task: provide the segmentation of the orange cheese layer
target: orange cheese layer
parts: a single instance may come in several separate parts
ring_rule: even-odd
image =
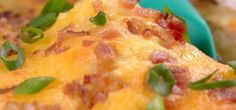
[[[26,104],[36,102],[47,105],[58,104],[62,110],[87,110],[81,97],[75,97],[65,94],[65,86],[75,80],[83,81],[85,75],[98,74],[99,70],[98,64],[100,60],[96,55],[96,50],[99,44],[103,43],[108,44],[115,49],[116,57],[109,65],[115,65],[105,73],[113,75],[122,81],[123,88],[110,92],[105,100],[97,101],[94,105],[88,109],[95,110],[146,110],[147,105],[155,96],[155,92],[148,87],[147,78],[149,69],[154,65],[150,60],[150,55],[155,51],[161,51],[167,53],[175,61],[163,62],[171,68],[177,68],[176,71],[183,75],[177,79],[180,81],[192,82],[204,77],[217,69],[220,69],[216,77],[217,78],[232,79],[236,79],[234,72],[230,67],[219,63],[211,59],[189,43],[181,43],[176,41],[169,46],[166,46],[171,40],[164,41],[160,38],[155,36],[145,37],[139,34],[134,34],[130,32],[125,21],[128,19],[135,18],[145,23],[146,25],[154,27],[159,31],[162,36],[169,37],[169,32],[164,30],[151,19],[133,14],[139,6],[136,6],[132,9],[123,8],[117,0],[101,0],[102,4],[102,10],[106,13],[107,23],[104,27],[100,27],[93,24],[88,19],[97,14],[93,6],[93,0],[80,0],[73,9],[66,13],[61,13],[56,22],[52,27],[45,32],[45,38],[34,44],[21,44],[26,52],[26,62],[20,69],[9,72],[1,61],[0,66],[0,88],[7,88],[18,84],[28,78],[39,76],[48,76],[55,77],[56,80],[37,94],[29,95],[17,96],[10,92],[0,95],[0,110],[6,109],[6,104],[10,102],[21,103]],[[195,91],[185,88],[179,91],[171,93],[165,100],[167,110],[236,110],[236,103],[224,101],[228,99],[218,99],[218,97],[210,95],[212,91]],[[62,46],[66,50],[58,52],[51,51],[45,56],[45,50],[56,42],[62,31],[66,27],[72,25],[75,32],[87,31],[91,34],[80,36],[76,36],[65,39]],[[103,33],[107,30],[113,30],[111,35],[108,34],[104,39]],[[116,35],[111,38],[108,37]],[[26,110],[28,109],[19,109]]]

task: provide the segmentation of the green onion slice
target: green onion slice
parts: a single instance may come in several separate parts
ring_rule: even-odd
[[[5,41],[0,50],[0,56],[5,65],[10,71],[15,70],[22,66],[24,63],[25,62],[25,58],[24,49],[19,47],[19,46],[16,45],[7,40],[8,41]],[[17,57],[14,59],[10,59],[8,56],[10,51],[13,51],[17,53]]]
[[[53,13],[58,13],[67,11],[71,9],[72,7],[73,9],[73,4],[70,3],[65,0],[50,0],[45,6],[42,11],[41,14],[41,15],[45,15]]]
[[[231,61],[227,62],[227,64],[235,70],[236,70],[236,61]]]
[[[163,97],[162,97],[158,95],[148,104],[147,109],[148,110],[165,110],[165,106]]]
[[[169,7],[165,6],[163,8],[164,13],[168,14],[169,15],[174,15],[173,11],[169,8]]]
[[[231,87],[236,86],[236,80],[225,80],[213,82],[206,83],[213,75],[217,73],[218,70],[215,70],[215,71],[208,75],[204,78],[197,81],[189,84],[188,87],[195,90],[201,90],[216,89],[223,88],[227,88]]]
[[[167,96],[171,91],[175,83],[175,80],[173,76],[171,71],[169,70],[167,66],[162,64],[157,64],[159,65],[156,65],[152,68],[150,69],[149,74],[148,82],[149,86],[155,90],[156,92],[162,96]]]
[[[207,81],[220,70],[218,69],[216,70],[210,74],[203,78],[197,81],[190,84],[191,85],[199,84],[204,83]]]
[[[73,9],[73,4],[70,3],[65,0],[50,0],[45,6],[41,12],[41,14],[36,18],[31,21],[28,25],[29,26],[25,28],[20,32],[22,32],[21,35],[20,34],[22,40],[27,43],[32,43],[36,42],[44,36],[42,31],[43,31],[50,27],[56,22],[58,15],[60,12],[64,12],[70,10],[72,7]]]
[[[25,27],[27,28],[23,28],[20,34],[20,36],[21,40],[25,42],[26,43],[34,43],[43,38],[44,37],[44,33],[43,30],[39,29],[40,28],[30,27]]]
[[[49,14],[40,16],[32,20],[29,24],[29,26],[36,27],[44,30],[50,27],[56,22],[57,16],[59,14],[55,13],[51,13]]]
[[[36,78],[31,78],[26,80],[23,82],[18,86],[16,88],[14,92],[17,95],[23,95],[34,94],[39,92],[43,89],[53,81],[56,79],[52,77],[34,77]]]
[[[106,14],[102,11],[100,11],[95,17],[91,17],[90,19],[90,23],[91,22],[96,25],[99,26],[104,26],[106,23]]]
[[[189,85],[190,88],[196,90],[205,90],[212,89],[227,88],[236,86],[236,80],[222,80],[224,81],[220,81],[208,83],[202,83],[191,85]]]

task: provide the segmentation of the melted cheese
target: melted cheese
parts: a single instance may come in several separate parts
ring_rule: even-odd
[[[83,102],[77,98],[71,98],[63,93],[65,85],[75,80],[82,80],[85,75],[95,73],[97,61],[94,52],[97,43],[102,41],[110,43],[116,47],[119,55],[115,62],[117,68],[111,72],[121,78],[126,85],[123,89],[110,93],[106,100],[96,103],[91,110],[145,110],[147,105],[155,95],[155,93],[147,87],[147,80],[148,70],[154,65],[149,61],[149,57],[152,52],[160,50],[168,53],[178,60],[177,61],[176,66],[185,67],[189,69],[189,80],[194,81],[203,77],[215,70],[220,69],[220,76],[231,79],[236,79],[232,69],[213,60],[191,45],[187,43],[185,44],[178,44],[170,49],[163,47],[160,39],[156,37],[149,39],[144,38],[138,35],[134,35],[129,32],[126,26],[122,21],[125,18],[138,17],[130,14],[132,11],[124,9],[118,4],[117,0],[103,0],[104,11],[106,12],[108,21],[106,27],[109,26],[119,31],[121,35],[113,40],[105,40],[97,36],[97,32],[104,27],[98,27],[88,21],[90,17],[96,15],[92,6],[92,0],[82,0],[75,4],[73,9],[66,13],[61,13],[56,22],[52,27],[45,32],[46,37],[38,42],[33,44],[23,44],[26,52],[26,62],[20,69],[10,72],[5,67],[1,61],[0,66],[0,88],[11,87],[12,85],[16,85],[28,78],[39,76],[51,76],[56,78],[56,81],[54,82],[37,94],[31,95],[16,96],[11,93],[0,95],[0,109],[9,101],[28,103],[35,101],[45,104],[53,104],[57,103],[61,105],[63,110],[72,110],[83,109]],[[174,106],[167,109],[169,110],[232,110],[236,110],[236,104],[218,104],[212,100],[211,100],[206,91],[194,91],[187,89],[183,96],[173,95],[168,96],[167,99],[172,100]],[[58,32],[71,23],[76,24],[76,31],[88,31],[93,30],[90,36],[72,38],[65,41],[63,45],[69,46],[70,49],[60,54],[50,54],[48,57],[41,53],[43,51],[55,42],[58,36]],[[87,39],[95,41],[95,44],[87,47],[82,46],[82,41]],[[139,18],[148,23],[155,26],[162,32],[161,28],[150,20],[139,17]],[[42,51],[37,54],[32,53],[37,50]]]

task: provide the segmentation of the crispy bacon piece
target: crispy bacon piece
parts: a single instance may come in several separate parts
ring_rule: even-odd
[[[147,18],[151,18],[156,19],[160,18],[162,15],[163,14],[159,11],[148,8],[137,7],[139,8],[135,8],[134,13],[135,15]]]
[[[62,36],[65,37],[60,39],[64,39],[70,37],[76,37],[80,36],[78,37],[87,36],[90,34],[88,31],[83,31],[77,32],[70,30],[66,31],[65,34],[64,32]]]
[[[97,103],[97,102],[106,100],[110,92],[114,92],[119,90],[123,88],[124,85],[121,79],[118,78],[118,77],[111,74],[105,73],[100,74],[87,75],[84,77],[83,84],[82,84],[78,81],[74,81],[71,83],[67,84],[64,90],[64,93],[70,96],[78,96],[88,108],[93,108],[91,107]]]
[[[94,0],[92,6],[93,4],[93,8],[95,12],[98,12],[103,10],[102,3],[102,1],[100,0]]]
[[[70,48],[68,47],[62,47],[63,42],[68,39],[74,37],[81,37],[89,35],[90,33],[86,31],[82,31],[78,32],[74,31],[75,27],[75,25],[73,24],[71,24],[69,25],[63,29],[58,33],[58,37],[55,43],[50,46],[50,47],[45,50],[45,55],[47,56],[52,52],[56,53],[58,54],[68,50]]]
[[[212,101],[215,101],[219,103],[236,103],[236,89],[235,87],[233,88],[228,88],[222,89],[210,90],[209,93],[210,98],[211,96]]]
[[[3,108],[3,110],[62,110],[60,105],[59,104],[47,105],[42,104],[37,102],[29,103],[27,105],[27,103],[11,102],[7,102]]]
[[[139,0],[119,0],[120,5],[124,7],[125,8],[130,9],[134,8],[138,1]]]
[[[129,30],[132,34],[144,34],[142,33],[146,30],[144,29],[147,28],[146,24],[144,24],[144,22],[140,20],[133,18],[127,21],[127,25]]]
[[[176,82],[175,86],[172,91],[173,93],[178,94],[183,94],[187,87],[187,85],[190,81],[189,82],[190,77],[188,73],[188,69],[186,67],[182,67],[173,65],[169,65],[170,70],[172,71],[173,75],[175,78]]]
[[[98,44],[95,50],[95,53],[97,60],[98,65],[97,66],[98,72],[109,72],[115,68],[115,61],[117,54],[117,52],[115,48],[109,44],[104,42],[102,42]]]
[[[95,41],[91,40],[83,40],[82,43],[83,46],[86,47],[87,47],[93,44]]]
[[[148,37],[155,36],[160,37],[160,33],[156,28],[156,27],[149,26],[147,25],[141,20],[134,18],[127,20],[126,25],[127,23],[128,29],[132,34],[143,35],[144,37]]]
[[[0,95],[10,92],[15,89],[15,86],[11,86],[13,87],[0,89]]]
[[[161,51],[155,51],[151,54],[150,59],[150,61],[154,64],[162,63],[168,60],[170,56],[169,55],[167,52]]]
[[[176,17],[172,15],[167,15],[169,16],[162,16],[162,18],[161,19],[157,19],[157,24],[164,29],[169,32],[173,34],[172,35],[176,41],[178,41],[182,43],[186,42],[185,41],[184,37],[184,33],[187,31],[187,27],[185,26],[184,22],[179,19]]]
[[[118,37],[119,35],[120,37],[120,32],[115,29],[111,28],[107,28],[109,29],[106,29],[100,33],[99,32],[99,36],[103,38],[103,39],[110,40],[111,40]]]

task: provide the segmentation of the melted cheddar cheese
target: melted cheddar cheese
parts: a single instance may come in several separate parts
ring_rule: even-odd
[[[123,7],[118,0],[101,0],[102,4],[102,10],[106,13],[107,21],[106,25],[102,27],[95,25],[89,21],[90,17],[94,16],[98,13],[94,8],[94,3],[97,0],[81,0],[68,12],[60,14],[55,24],[45,32],[45,38],[33,44],[29,44],[21,43],[20,45],[25,49],[26,55],[26,60],[24,64],[21,68],[14,71],[8,71],[2,62],[0,64],[0,88],[8,88],[17,85],[27,79],[32,77],[43,76],[50,76],[56,78],[56,80],[37,94],[27,95],[14,95],[12,91],[0,95],[0,110],[32,110],[22,105],[30,104],[34,108],[33,103],[38,103],[42,105],[52,105],[56,104],[60,107],[46,107],[42,110],[146,110],[148,103],[155,97],[156,93],[148,87],[147,80],[149,69],[154,65],[150,58],[153,52],[163,52],[172,58],[167,61],[162,62],[170,67],[174,71],[176,80],[184,87],[175,86],[173,91],[169,96],[165,98],[165,103],[167,110],[236,110],[236,103],[224,98],[213,95],[218,92],[209,90],[203,91],[195,91],[186,87],[186,83],[193,82],[204,77],[215,70],[219,69],[216,78],[227,79],[236,79],[234,72],[231,68],[215,61],[207,56],[190,44],[177,41],[170,38],[170,32],[160,27],[153,19],[135,14],[135,10],[140,8],[138,5],[131,9]],[[114,77],[112,81],[118,81],[122,83],[122,87],[118,89],[113,89],[107,93],[105,98],[101,100],[95,101],[88,107],[82,98],[84,96],[71,96],[65,93],[65,89],[67,85],[74,81],[84,82],[86,76],[104,73],[108,74]],[[141,22],[150,27],[154,27],[159,32],[162,37],[151,36],[145,37],[141,34],[134,34],[127,28],[126,20],[136,19]],[[75,32],[79,32],[88,31],[89,33],[82,35],[73,33],[66,36],[59,50],[52,50],[48,48],[58,41],[59,36],[66,34],[66,29],[71,29]],[[100,64],[103,57],[99,52],[104,52],[104,56],[111,58],[104,64]],[[233,88],[230,92],[233,98]],[[110,84],[105,86],[115,87]],[[101,49],[99,51],[99,45],[102,45]],[[223,91],[221,96],[225,95]],[[37,107],[33,110],[39,110]],[[6,106],[14,106],[13,108]],[[96,82],[99,85],[101,82]],[[95,92],[94,87],[92,92]],[[1,44],[4,43],[2,39]]]

